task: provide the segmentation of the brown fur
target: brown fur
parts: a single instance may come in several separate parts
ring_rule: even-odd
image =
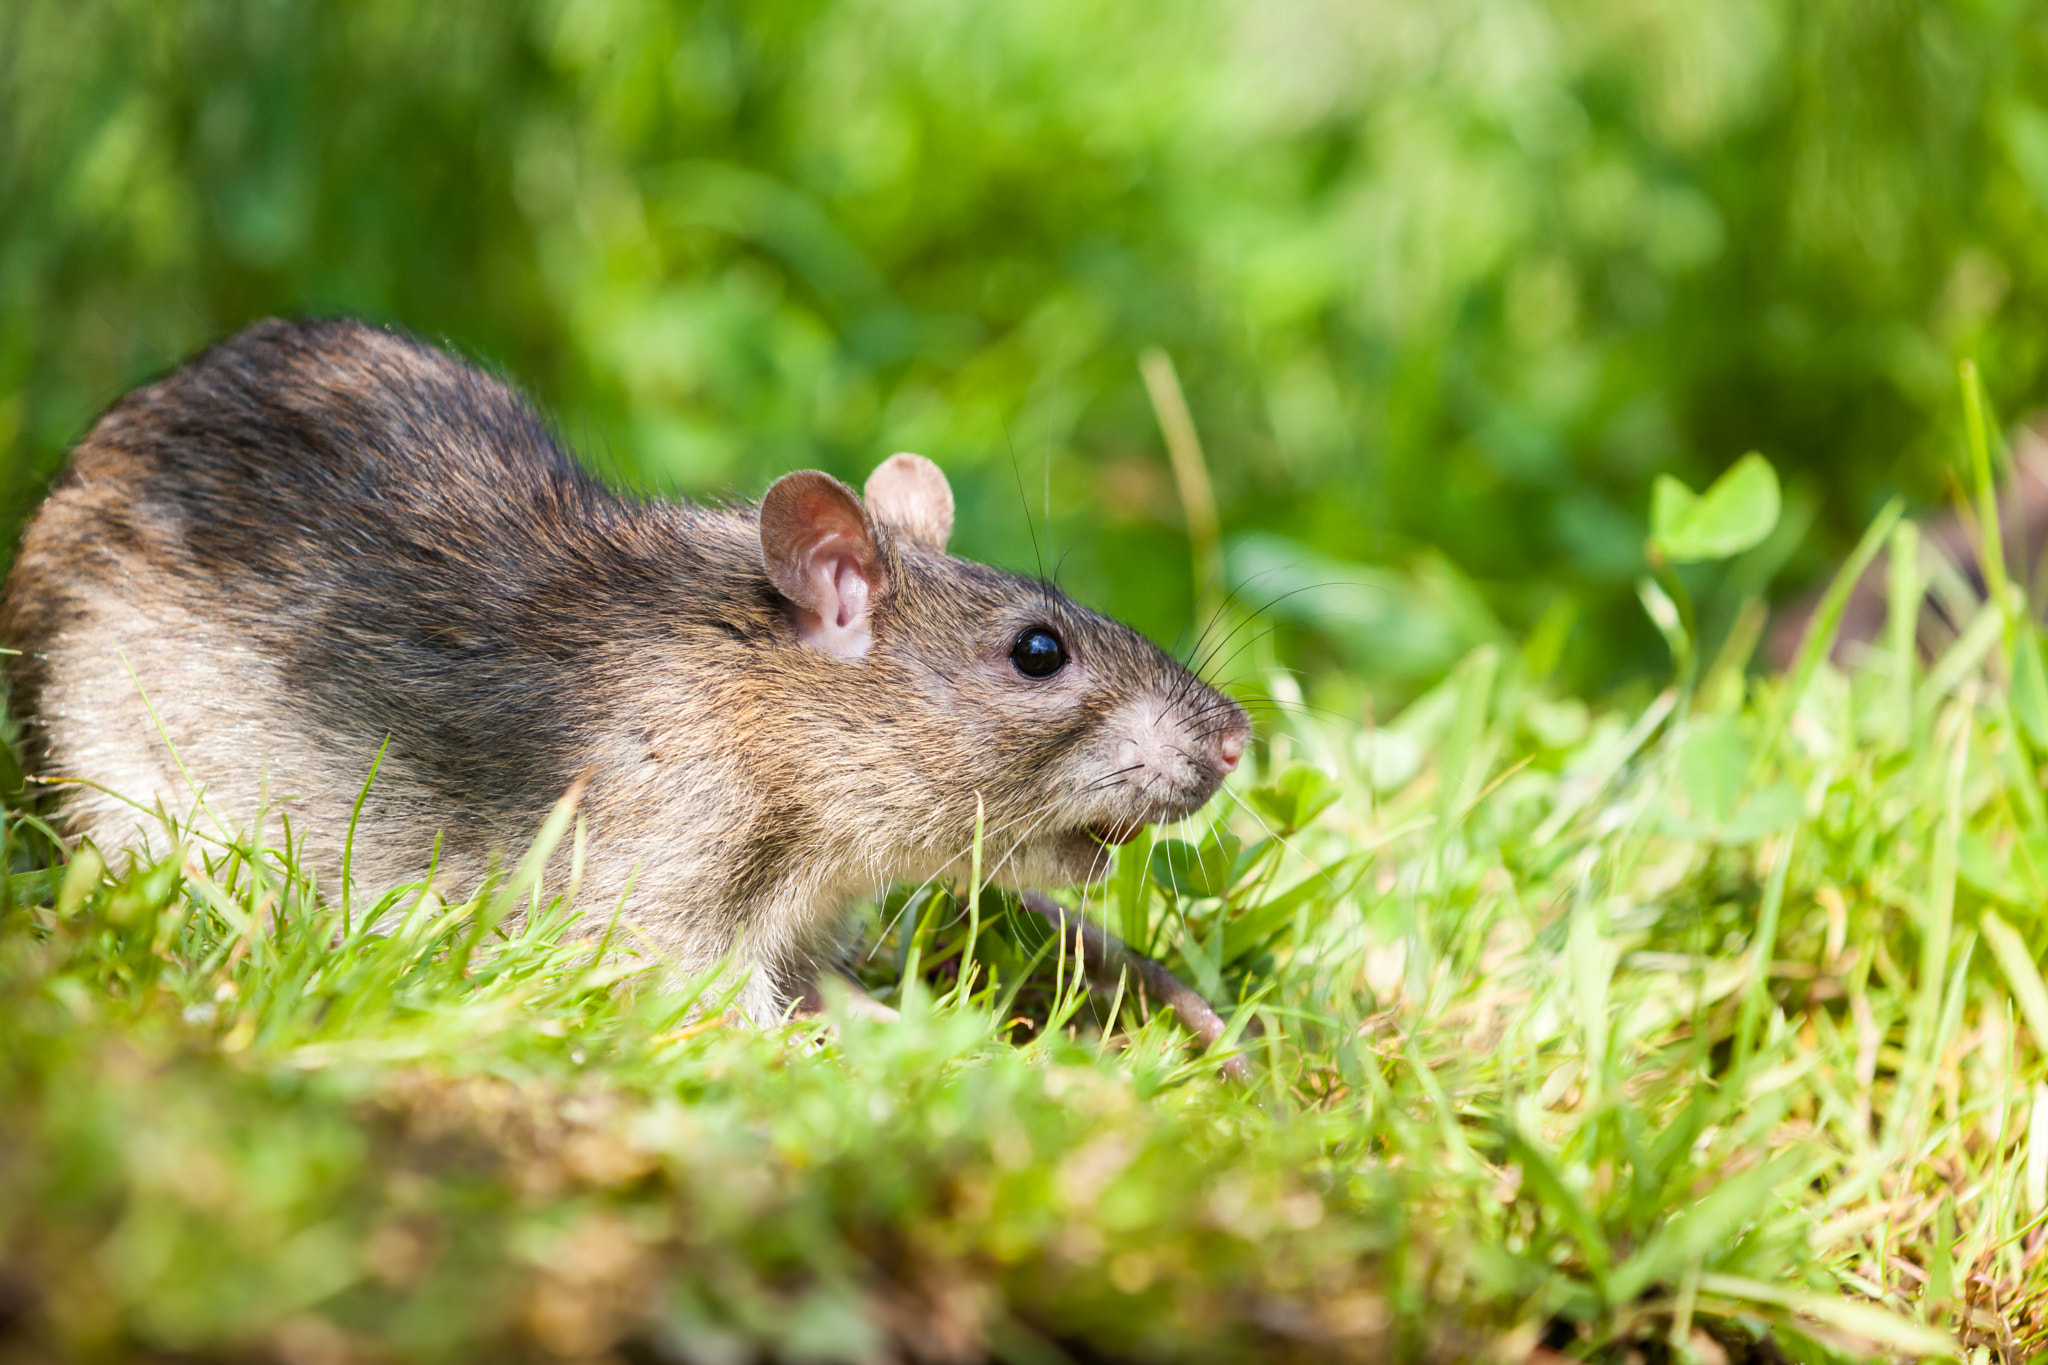
[[[631,884],[626,910],[681,967],[700,970],[735,950],[756,970],[740,999],[754,1018],[772,1018],[836,944],[848,900],[883,883],[960,869],[972,839],[977,793],[987,805],[987,860],[1010,882],[1073,883],[1100,872],[1102,851],[1085,830],[1190,814],[1214,792],[1245,740],[1245,714],[1136,634],[1038,584],[944,554],[952,501],[934,467],[894,468],[850,525],[866,528],[877,588],[866,655],[847,659],[803,643],[764,558],[757,510],[628,501],[580,472],[517,393],[471,366],[405,337],[351,322],[263,322],[119,402],[95,425],[27,532],[0,609],[14,703],[39,772],[91,784],[62,788],[69,829],[110,851],[164,836],[129,800],[183,814],[203,791],[208,820],[245,828],[266,801],[280,802],[324,878],[336,876],[350,809],[381,745],[387,752],[361,813],[355,876],[370,889],[416,880],[438,832],[445,886],[473,884],[494,855],[517,854],[563,789],[588,772],[586,904],[607,906]],[[1050,679],[1025,679],[1008,660],[1020,631],[1052,627],[1071,661]]]

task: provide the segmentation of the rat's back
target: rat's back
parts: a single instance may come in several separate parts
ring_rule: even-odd
[[[370,815],[387,823],[454,809],[472,812],[473,831],[449,830],[456,845],[525,837],[552,795],[574,780],[564,757],[578,722],[574,687],[537,695],[521,665],[575,652],[558,612],[539,611],[566,554],[630,553],[644,521],[575,468],[535,412],[504,384],[431,348],[370,326],[340,322],[259,323],[113,406],[75,451],[72,466],[28,528],[0,608],[0,640],[21,653],[10,661],[10,703],[37,771],[81,783],[63,801],[67,823],[105,848],[164,845],[163,825],[139,800],[212,833],[199,800],[233,824],[249,821],[259,806],[289,797],[322,835],[345,824],[369,762],[390,735],[406,770],[381,772]]]

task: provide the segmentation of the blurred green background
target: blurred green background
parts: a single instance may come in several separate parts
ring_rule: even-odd
[[[1975,355],[2006,417],[2048,394],[2048,18],[2039,4],[1810,0],[1447,0],[1402,4],[1277,0],[660,2],[7,0],[0,8],[0,519],[11,532],[98,408],[204,343],[264,314],[351,312],[443,338],[527,385],[586,459],[621,483],[704,495],[757,493],[776,472],[816,464],[854,480],[896,448],[939,459],[961,494],[959,551],[1030,570],[1036,533],[1069,589],[1171,642],[1191,622],[1194,598],[1179,501],[1135,358],[1152,344],[1174,357],[1213,469],[1233,580],[1252,604],[1302,588],[1270,610],[1282,658],[1361,679],[1384,706],[1424,685],[1476,641],[1550,620],[1571,685],[1598,692],[1665,665],[1635,598],[1650,478],[1667,470],[1698,486],[1752,447],[1784,471],[1792,504],[1781,534],[1703,600],[1820,573],[1889,494],[1940,501],[1954,446],[1956,360]]]

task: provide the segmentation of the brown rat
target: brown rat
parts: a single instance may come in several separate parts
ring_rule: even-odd
[[[381,746],[385,757],[361,810],[352,875],[372,889],[417,880],[438,834],[442,885],[474,884],[497,855],[518,854],[566,787],[587,774],[586,905],[617,900],[678,966],[701,970],[732,954],[753,971],[738,999],[753,1019],[773,1019],[838,948],[849,901],[885,883],[964,871],[980,798],[986,809],[985,859],[1006,884],[1080,884],[1104,870],[1105,842],[1197,810],[1235,766],[1250,733],[1245,713],[1134,631],[1077,605],[1049,585],[948,556],[953,497],[935,464],[900,454],[875,469],[863,497],[815,470],[784,476],[757,505],[721,509],[623,498],[581,471],[514,390],[467,364],[402,335],[347,321],[258,323],[114,405],[91,430],[27,531],[0,607],[14,705],[37,770],[61,779],[68,828],[109,851],[164,838],[130,801],[188,816],[202,791],[208,812],[241,826],[278,801],[323,879],[337,877],[352,808]]]

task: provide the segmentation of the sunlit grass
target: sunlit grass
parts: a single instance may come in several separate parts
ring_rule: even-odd
[[[1306,707],[1286,673],[1258,675],[1262,746],[1221,802],[1171,837],[1128,846],[1084,908],[1224,1007],[1233,1031],[1204,1055],[1130,981],[1093,991],[1049,929],[990,887],[899,890],[872,909],[856,971],[902,1020],[830,1019],[753,1032],[726,1015],[732,979],[678,982],[636,951],[631,926],[542,878],[550,850],[582,839],[566,799],[526,858],[459,905],[414,886],[371,900],[315,887],[287,850],[250,847],[195,818],[166,818],[180,857],[111,874],[91,849],[0,886],[0,1343],[59,1356],[247,1355],[303,1360],[533,1358],[1042,1360],[1128,1358],[1841,1359],[1887,1354],[2020,1361],[2048,1349],[2048,804],[2048,676],[2019,590],[2002,584],[1941,657],[1922,660],[1910,626],[1924,590],[1913,527],[1886,513],[1842,578],[1889,545],[1896,628],[1849,670],[1826,662],[1840,592],[1784,677],[1745,674],[1753,627],[1699,669],[1680,582],[1644,590],[1680,661],[1674,685],[1635,710],[1591,711],[1548,686],[1540,656],[1487,647],[1385,726]],[[17,867],[54,851],[32,816],[8,824]],[[1248,1086],[1218,1076],[1224,1053],[1256,1063]]]
[[[1,971],[0,1196],[15,1333],[65,1351],[356,1351],[464,1359],[485,1348],[582,1358],[635,1340],[690,1357],[1072,1356],[1661,1354],[1744,1356],[1766,1338],[1791,1358],[1976,1348],[2013,1360],[2043,1347],[2048,1131],[2041,953],[2048,847],[2035,748],[1983,668],[1897,657],[1660,697],[1642,714],[1590,715],[1491,649],[1383,729],[1284,707],[1259,768],[1185,844],[1133,845],[1089,909],[1222,1002],[1253,1002],[1257,1083],[1233,1088],[1135,993],[1085,993],[1043,929],[985,890],[967,987],[965,886],[879,907],[864,973],[906,1018],[751,1032],[723,1022],[718,992],[666,983],[601,909],[575,920],[525,863],[471,903],[449,907],[412,887],[372,905],[320,899],[289,858],[186,830],[183,859],[110,878],[92,856],[12,878]],[[919,989],[896,974],[916,944]]]

